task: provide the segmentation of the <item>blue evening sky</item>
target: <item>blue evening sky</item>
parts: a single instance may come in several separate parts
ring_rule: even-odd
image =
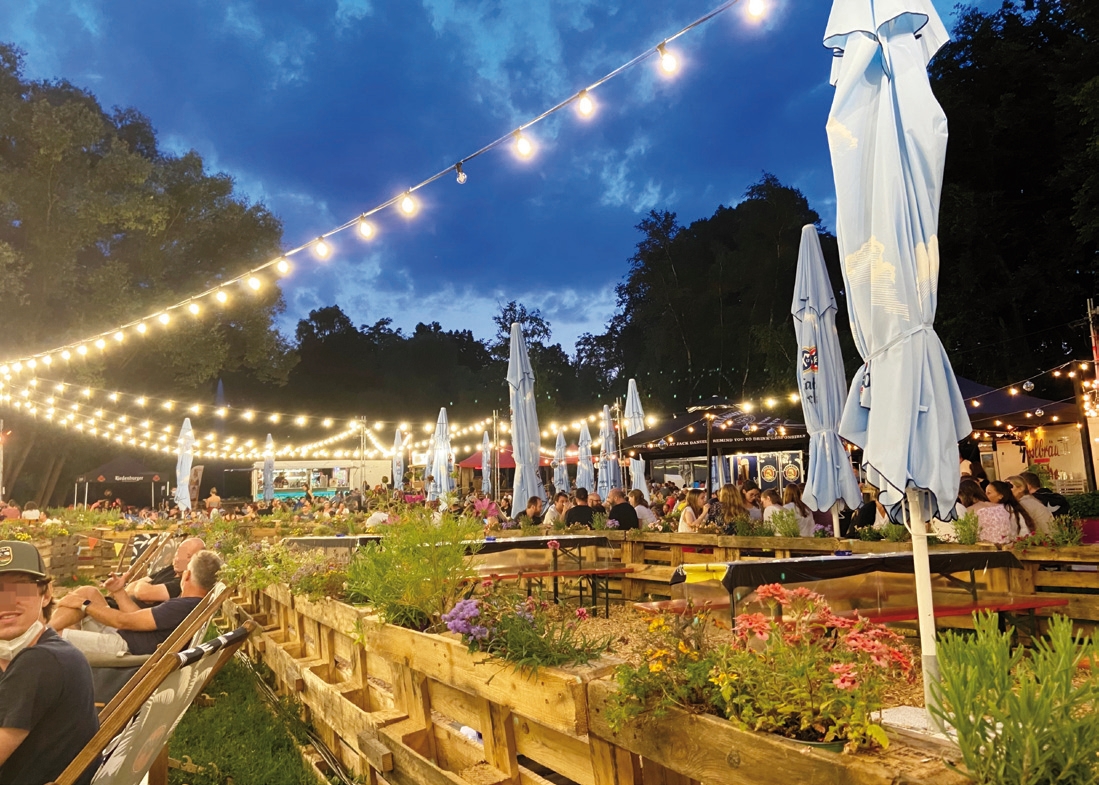
[[[24,48],[31,78],[65,78],[94,92],[105,106],[134,106],[150,117],[168,151],[199,150],[210,168],[232,174],[242,195],[265,202],[284,221],[286,246],[295,246],[391,197],[512,129],[718,5],[719,0],[254,0],[167,0],[8,0],[0,3],[0,38]],[[337,236],[330,261],[301,257],[285,284],[287,333],[312,308],[337,302],[358,324],[388,317],[405,330],[424,320],[491,336],[491,316],[510,298],[543,310],[567,351],[583,331],[599,332],[615,307],[614,288],[639,237],[634,225],[651,209],[670,209],[686,224],[736,202],[764,170],[801,189],[831,228],[835,199],[823,127],[832,93],[827,81],[831,54],[820,45],[830,5],[826,0],[766,0],[767,14],[757,23],[738,5],[673,43],[683,66],[674,78],[663,78],[654,59],[633,68],[595,92],[596,115],[583,121],[568,109],[529,131],[539,148],[530,160],[519,160],[507,146],[468,164],[469,181],[460,187],[450,175],[419,192],[421,212],[410,220],[390,210],[377,217],[377,239],[365,244],[351,231]],[[953,0],[934,0],[949,29],[953,24]]]

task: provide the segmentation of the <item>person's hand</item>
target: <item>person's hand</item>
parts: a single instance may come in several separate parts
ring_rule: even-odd
[[[125,585],[123,576],[113,575],[104,582],[103,586],[108,592],[113,593],[123,590]]]

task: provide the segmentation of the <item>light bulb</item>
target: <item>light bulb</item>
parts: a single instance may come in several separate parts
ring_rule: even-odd
[[[521,132],[517,131],[515,148],[517,153],[523,157],[528,157],[533,153],[534,149],[533,145],[529,138],[523,135]]]
[[[400,208],[403,213],[410,216],[416,212],[417,208],[417,204],[410,194],[406,194],[400,201]]]
[[[61,353],[62,359],[66,360],[66,361],[70,359],[71,357],[71,353],[67,350],[63,350]]]
[[[222,290],[216,291],[215,298],[219,301],[217,302],[223,303],[227,302],[228,298],[227,294]]]
[[[577,105],[577,109],[580,115],[587,117],[591,116],[594,111],[594,102],[585,90],[580,93]]]
[[[462,163],[458,163],[455,165],[456,175],[456,180],[458,184],[464,184],[468,181],[468,176],[463,170]]]
[[[147,327],[145,323],[139,323],[135,328],[139,334],[143,334],[147,331]]]
[[[371,239],[374,235],[374,228],[372,224],[364,218],[361,218],[358,223],[358,228],[360,236],[365,239]]]
[[[275,265],[276,269],[279,274],[283,275],[287,274],[290,270],[290,266],[289,262],[285,259],[281,259]],[[224,294],[219,292],[222,296]]]
[[[170,317],[167,313],[163,313],[158,316],[158,320],[162,325],[166,325],[170,322]]]
[[[260,279],[254,276],[248,277],[247,283],[250,288],[255,291],[259,290],[261,286],[261,282]]]
[[[191,303],[187,306],[190,313],[194,315],[198,315],[200,311],[200,308],[197,303]]]
[[[657,46],[657,50],[660,55],[661,61],[661,66],[664,72],[670,74],[676,71],[678,67],[678,60],[674,53],[668,51],[663,43]]]
[[[95,347],[101,350],[105,348],[106,344],[104,339],[100,338],[95,341]]]
[[[323,427],[327,428],[332,426],[334,421],[330,418],[325,418],[322,422]]]
[[[749,0],[747,8],[747,11],[750,16],[757,18],[761,17],[765,13],[766,8],[764,0]]]
[[[295,424],[299,426],[304,426],[306,423],[306,419],[304,416],[300,416],[294,419]]]
[[[47,354],[42,357],[42,362],[47,366],[52,365],[52,356]]]
[[[33,369],[36,367],[37,363],[35,359],[31,358],[32,359],[27,360],[26,365],[28,368]]]
[[[314,250],[317,256],[323,259],[328,257],[331,252],[331,247],[327,241],[323,238],[318,238],[314,245]]]
[[[84,344],[77,347],[77,353],[83,356],[87,354],[87,348]],[[18,371],[19,369],[19,364],[18,363],[13,367]]]

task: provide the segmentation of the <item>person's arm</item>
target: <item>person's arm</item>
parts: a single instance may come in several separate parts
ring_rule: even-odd
[[[87,615],[103,624],[120,630],[141,631],[153,631],[157,629],[157,625],[151,609],[139,609],[128,612],[111,608],[105,604],[93,604],[86,607]]]
[[[14,728],[0,728],[0,766],[4,765],[10,757],[26,738],[29,734],[29,730]]]
[[[162,584],[154,584],[146,581],[138,584],[130,594],[135,599],[142,602],[153,603],[158,603],[166,601],[171,598],[167,586]],[[120,602],[119,607],[123,607]]]

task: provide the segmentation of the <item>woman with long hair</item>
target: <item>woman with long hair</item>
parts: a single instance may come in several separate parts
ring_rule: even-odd
[[[1042,533],[1050,533],[1055,516],[1046,505],[1032,494],[1025,480],[1019,475],[1007,477],[1007,481],[1011,486],[1014,497],[1029,515],[1035,532]]]
[[[740,489],[735,484],[724,484],[719,491],[718,499],[720,503],[721,517],[720,524],[727,533],[733,532],[736,520],[750,518],[748,506]]]
[[[704,504],[705,498],[705,491],[695,488],[687,491],[685,498],[686,504],[681,514],[678,527],[678,533],[689,533],[696,532],[699,526],[707,521],[708,512]]]
[[[811,510],[802,500],[802,491],[800,486],[796,484],[789,484],[783,490],[783,506],[793,511],[798,519],[799,530],[802,537],[814,537],[816,526],[814,517]]]
[[[1035,530],[1034,522],[1029,513],[1015,496],[1011,484],[1000,479],[989,483],[985,490],[990,502],[994,504],[999,504],[1005,507],[1011,519],[1014,530],[1014,537],[1026,536]]]
[[[628,501],[633,507],[638,517],[641,530],[647,529],[650,524],[656,523],[658,519],[656,515],[649,506],[645,499],[642,491],[638,489],[631,489],[627,495]]]
[[[994,504],[990,502],[984,491],[976,480],[966,477],[960,482],[958,501],[969,511],[974,512],[978,520],[978,540],[1000,544],[1004,544],[1014,539],[1015,527],[1007,508],[1000,504]]]

